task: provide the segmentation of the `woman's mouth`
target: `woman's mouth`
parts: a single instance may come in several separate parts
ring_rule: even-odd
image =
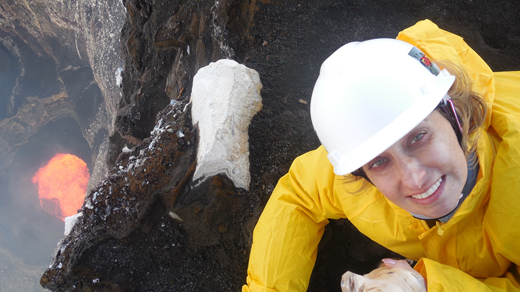
[[[425,199],[431,196],[438,188],[442,182],[443,180],[442,176],[438,181],[431,186],[427,191],[421,194],[414,195],[410,196],[416,199]]]

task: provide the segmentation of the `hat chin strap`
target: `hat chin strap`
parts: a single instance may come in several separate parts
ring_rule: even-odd
[[[451,211],[445,215],[437,218],[434,218],[418,214],[414,213],[409,211],[409,212],[414,218],[422,220],[437,220],[442,222],[445,223],[451,218],[462,202],[462,199],[464,195],[461,193],[457,204],[455,208]]]

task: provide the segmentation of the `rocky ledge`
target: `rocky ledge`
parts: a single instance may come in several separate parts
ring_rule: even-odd
[[[42,286],[55,291],[237,291],[245,281],[248,255],[254,225],[278,179],[286,172],[295,157],[317,147],[319,143],[312,129],[309,114],[309,103],[313,85],[323,60],[340,46],[348,42],[378,37],[395,37],[400,30],[428,17],[442,28],[461,35],[496,71],[520,69],[519,6],[511,1],[503,1],[499,4],[474,1],[345,1],[197,0],[170,1],[162,0],[127,0],[122,2],[126,10],[126,18],[121,32],[122,72],[122,96],[116,107],[115,120],[107,149],[109,175],[89,192],[76,224],[62,241],[41,281]],[[249,189],[238,188],[227,175],[219,174],[208,177],[197,185],[193,184],[199,134],[191,122],[189,101],[193,91],[193,79],[199,69],[220,59],[232,59],[258,72],[262,85],[262,108],[252,119],[248,129],[250,174]],[[347,270],[364,273],[372,269],[382,257],[391,253],[364,237],[346,219],[330,222],[320,244],[317,261],[308,291],[339,291],[340,275]],[[103,21],[91,22],[91,29],[102,27]],[[87,51],[80,40],[79,52]],[[32,28],[31,36],[38,32]]]

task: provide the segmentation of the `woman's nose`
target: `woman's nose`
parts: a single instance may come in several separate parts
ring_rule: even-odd
[[[416,158],[410,157],[406,157],[401,160],[399,164],[401,172],[401,177],[402,185],[408,189],[413,190],[418,190],[422,188],[425,182],[426,174],[426,170],[422,167],[420,163]]]

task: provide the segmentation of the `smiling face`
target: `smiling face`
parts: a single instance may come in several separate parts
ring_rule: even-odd
[[[442,217],[450,212],[456,207],[467,177],[467,164],[465,156],[458,142],[455,134],[449,122],[437,111],[433,111],[429,116],[410,132],[385,151],[362,167],[368,177],[377,188],[388,199],[398,206],[410,212],[434,218]]]

